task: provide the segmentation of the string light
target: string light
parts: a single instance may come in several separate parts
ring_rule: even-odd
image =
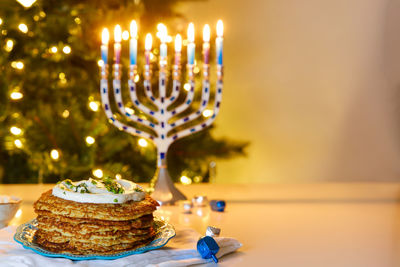
[[[19,128],[15,126],[13,126],[10,128],[10,132],[14,135],[20,135],[22,132],[23,131]]]
[[[138,141],[138,145],[142,147],[147,147],[148,145],[148,143],[146,139],[142,138],[141,137]]]
[[[1,17],[0,20],[0,25],[2,25],[3,21]]]
[[[96,169],[92,171],[93,175],[98,178],[102,178],[103,176],[103,171],[100,169]]]
[[[63,119],[64,118],[68,118],[70,114],[68,110],[64,110],[62,114]]]
[[[88,145],[91,145],[95,143],[95,139],[91,136],[87,136],[85,140]]]
[[[97,112],[99,109],[99,103],[95,101],[90,101],[89,103],[89,107],[92,111]]]
[[[192,88],[191,87],[189,83],[185,83],[184,86],[184,90],[188,91]]]
[[[11,52],[13,48],[14,44],[15,43],[11,40],[9,38],[6,42],[5,49],[7,52]]]
[[[20,139],[16,139],[15,141],[14,139],[14,145],[18,148],[22,148],[23,146],[23,145]]]
[[[192,179],[184,175],[183,174],[180,178],[181,183],[187,185],[191,184],[192,183]]]
[[[68,46],[64,46],[63,48],[63,52],[66,54],[70,54],[71,52],[71,47],[67,45]]]
[[[122,39],[126,41],[127,40],[129,39],[129,33],[126,29],[125,31],[123,31],[122,35]]]
[[[137,73],[134,78],[134,82],[136,83],[139,82],[140,78],[140,77]]]
[[[99,67],[103,67],[104,65],[104,61],[100,59],[100,61],[99,59],[97,63]]]
[[[21,32],[26,33],[28,32],[28,28],[26,24],[22,23],[18,25],[18,28]]]
[[[195,176],[193,179],[194,182],[196,183],[200,183],[202,181],[202,177],[200,176]]]
[[[56,46],[52,46],[50,49],[50,52],[53,53],[57,53],[58,49]]]
[[[116,180],[121,180],[122,178],[121,174],[116,174],[115,176]]]
[[[76,24],[79,24],[77,25],[81,24],[81,19],[78,17],[77,16],[74,20]]]
[[[209,109],[207,109],[203,111],[202,115],[207,118],[208,117],[212,116],[213,115],[213,111]]]
[[[22,70],[24,67],[24,66],[23,62],[19,61],[12,61],[11,64],[12,67],[16,69]]]
[[[13,92],[10,94],[10,98],[13,100],[18,100],[23,98],[23,94],[20,92]]]
[[[17,0],[18,4],[19,3],[26,8],[28,8],[32,6],[36,1],[37,0]]]
[[[53,149],[52,151],[51,149],[50,156],[54,161],[57,161],[58,160],[60,155],[59,156],[59,151],[57,149]]]
[[[61,72],[60,74],[59,72],[59,79],[62,79],[60,80],[65,79],[66,75],[65,77],[65,73]]]

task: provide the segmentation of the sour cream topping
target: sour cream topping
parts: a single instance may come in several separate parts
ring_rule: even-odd
[[[53,188],[52,193],[55,196],[67,200],[83,203],[102,203],[117,204],[124,203],[131,200],[134,201],[140,201],[144,199],[146,193],[142,187],[130,181],[121,179],[122,180],[109,179],[111,178],[103,179],[94,179],[90,178],[87,180],[82,180],[77,182],[73,182],[68,179],[59,183]]]

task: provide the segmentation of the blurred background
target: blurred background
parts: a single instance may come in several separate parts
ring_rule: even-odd
[[[252,143],[248,148],[248,157],[218,162],[218,182],[259,182],[396,181],[400,179],[399,123],[400,57],[400,0],[345,0],[331,1],[259,0],[241,1],[215,0],[181,4],[179,9],[197,23],[205,23],[220,17],[224,20],[226,32],[225,63],[226,68],[224,100],[223,108],[217,122],[217,133],[235,138],[245,138]]]
[[[121,174],[136,181],[149,181],[155,170],[155,150],[149,143],[116,130],[108,124],[99,104],[98,84],[99,80],[97,62],[100,56],[100,33],[102,26],[111,28],[119,22],[126,31],[131,19],[138,19],[142,35],[147,31],[155,31],[157,23],[164,22],[169,28],[172,35],[179,33],[186,35],[187,22],[195,22],[200,49],[202,25],[209,22],[213,32],[216,21],[221,18],[224,22],[224,47],[225,83],[222,107],[214,128],[179,142],[172,147],[169,156],[170,171],[175,181],[182,182],[181,176],[189,177],[192,182],[243,183],[295,183],[316,182],[395,181],[400,180],[400,133],[399,129],[400,52],[400,0],[339,0],[335,1],[255,0],[244,1],[212,0],[206,1],[148,0],[122,1],[112,0],[99,3],[93,0],[34,1],[28,8],[13,0],[5,0],[0,4],[1,30],[0,74],[2,99],[0,111],[0,139],[0,180],[4,183],[20,183],[53,182],[65,177],[78,178],[101,172],[101,176]],[[24,96],[15,100],[10,94],[20,91]],[[25,34],[19,27],[22,21],[27,27]],[[14,126],[22,130],[20,134],[9,130]],[[64,46],[70,47],[69,53],[64,52]],[[17,62],[24,62],[21,70]]]

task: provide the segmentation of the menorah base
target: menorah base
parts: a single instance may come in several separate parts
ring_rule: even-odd
[[[158,201],[162,205],[171,205],[175,204],[178,200],[187,200],[186,196],[175,187],[166,167],[161,167],[157,169],[154,177],[156,180],[153,193],[151,195],[154,199]]]

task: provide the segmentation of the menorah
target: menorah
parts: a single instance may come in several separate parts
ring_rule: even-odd
[[[109,122],[117,128],[130,134],[151,140],[157,148],[157,170],[155,176],[156,180],[152,196],[163,204],[170,204],[186,198],[174,185],[168,173],[166,156],[170,145],[174,142],[182,138],[195,133],[210,126],[214,121],[219,111],[222,98],[223,76],[222,53],[222,22],[218,21],[216,42],[217,50],[217,77],[215,97],[212,116],[204,119],[203,114],[210,102],[210,80],[209,51],[210,29],[206,24],[203,34],[203,52],[204,62],[203,62],[201,99],[199,109],[182,118],[181,114],[192,107],[195,94],[194,55],[195,51],[194,36],[194,25],[190,24],[188,30],[188,51],[187,76],[190,86],[183,103],[177,102],[182,92],[181,87],[181,52],[182,40],[179,34],[175,39],[175,56],[172,71],[172,90],[167,90],[168,80],[167,48],[166,43],[166,27],[161,28],[158,89],[157,93],[153,90],[151,82],[152,73],[150,59],[150,52],[152,44],[152,38],[149,33],[146,37],[145,45],[144,88],[144,95],[148,101],[152,103],[152,107],[139,100],[137,80],[138,71],[136,62],[137,42],[137,27],[134,20],[131,24],[130,61],[128,82],[129,94],[132,105],[146,115],[147,119],[127,111],[122,97],[121,86],[121,66],[120,62],[121,48],[121,28],[117,25],[114,32],[114,50],[115,62],[113,66],[113,93],[118,111],[129,121],[133,122],[141,127],[130,126],[118,120],[112,112],[109,97],[107,56],[108,38],[108,29],[103,30],[102,45],[102,59],[104,63],[101,68],[100,92],[102,104]]]

